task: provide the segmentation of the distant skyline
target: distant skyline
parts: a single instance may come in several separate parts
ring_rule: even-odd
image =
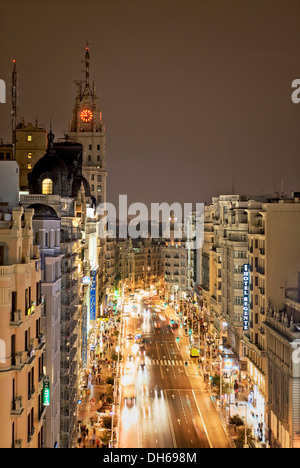
[[[289,2],[260,0],[216,0],[212,2],[201,0],[152,0],[87,0],[83,2],[68,0],[1,0],[0,57],[0,77],[7,85],[7,104],[0,104],[0,137],[8,144],[11,138],[10,76],[13,66],[13,58],[17,60],[18,82],[18,118],[34,123],[36,118],[49,130],[51,121],[56,140],[67,132],[72,115],[76,92],[74,80],[82,79],[85,43],[90,42],[90,78],[96,85],[107,135],[106,148],[108,177],[107,182],[107,200],[117,205],[119,194],[128,194],[128,203],[141,202],[148,205],[155,202],[210,203],[211,197],[234,192],[247,195],[272,193],[276,190],[288,193],[300,190],[300,105],[292,102],[292,82],[300,77],[300,2],[295,0]]]

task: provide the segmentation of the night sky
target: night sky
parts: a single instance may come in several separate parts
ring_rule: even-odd
[[[274,189],[281,190],[282,179],[285,193],[300,190],[300,104],[294,104],[291,99],[293,79],[300,78],[300,1],[267,0],[84,0],[1,0],[0,55],[0,77],[9,85],[13,58],[17,59],[19,78],[18,116],[34,123],[36,118],[49,129],[50,119],[57,140],[67,131],[75,100],[75,80],[84,79],[83,63],[86,41],[91,43],[90,74],[96,85],[107,135],[108,200],[116,203],[120,194],[127,194],[129,202],[210,202],[212,196],[235,193],[248,194],[273,193]],[[0,104],[0,138],[10,143],[10,96],[7,88],[7,104]]]

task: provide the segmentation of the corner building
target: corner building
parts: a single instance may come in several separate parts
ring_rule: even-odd
[[[33,244],[33,234],[32,221],[35,210],[16,206],[0,220],[0,249],[1,255],[0,278],[0,383],[0,448],[39,448],[43,447],[45,407],[43,405],[43,377],[45,336],[42,332],[41,319],[44,303],[41,291],[41,273],[39,249]]]

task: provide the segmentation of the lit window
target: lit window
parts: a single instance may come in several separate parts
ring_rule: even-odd
[[[32,157],[32,153],[30,152],[28,152],[28,159],[31,159]]]
[[[32,141],[32,135],[27,135],[27,141],[30,142]]]
[[[32,164],[30,163],[27,164],[27,169],[30,170],[32,169]]]
[[[102,187],[99,185],[98,184],[97,191],[100,192],[102,191]]]
[[[53,183],[51,179],[47,178],[43,180],[42,185],[42,193],[45,194],[52,194],[53,192]]]

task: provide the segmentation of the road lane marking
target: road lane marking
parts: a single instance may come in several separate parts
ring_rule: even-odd
[[[204,422],[202,414],[198,405],[198,403],[195,396],[194,389],[192,392],[197,408],[203,425],[208,442],[210,446],[210,448],[213,448],[213,446],[210,440],[205,423]]]
[[[163,391],[164,395],[164,399],[166,403],[166,407],[168,415],[169,423],[170,426],[172,439],[174,448],[175,448],[176,450],[177,446],[174,429],[171,416],[168,400],[166,391],[165,390]]]

